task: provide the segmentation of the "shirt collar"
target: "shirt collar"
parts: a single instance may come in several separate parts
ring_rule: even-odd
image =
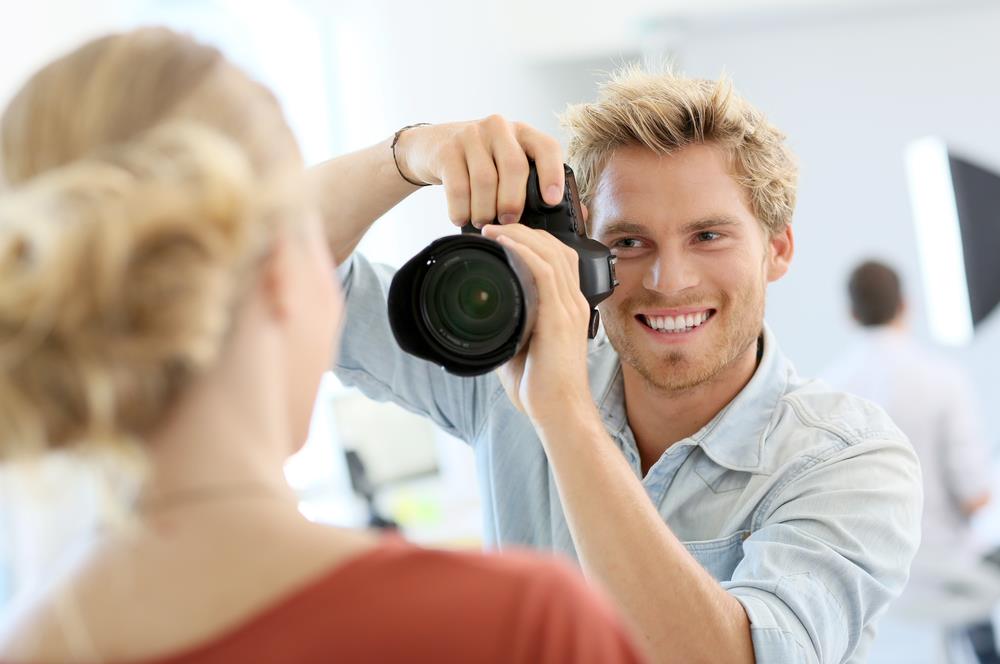
[[[794,377],[794,368],[781,351],[769,326],[764,322],[762,334],[763,354],[752,379],[711,421],[686,441],[701,446],[708,457],[720,465],[732,470],[755,471],[762,465],[765,439],[774,410]],[[613,361],[603,366],[592,366],[592,392],[599,396],[598,405],[606,428],[614,435],[619,435],[627,425],[624,398],[624,385],[617,353],[612,352]],[[610,343],[605,337],[597,340],[598,344]]]

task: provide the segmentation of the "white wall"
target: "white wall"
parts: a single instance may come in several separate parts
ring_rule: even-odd
[[[38,66],[85,41],[118,26],[126,13],[128,3],[124,0],[93,0],[86,2],[58,1],[28,3],[15,0],[0,0],[0,109],[5,106],[9,99]]]

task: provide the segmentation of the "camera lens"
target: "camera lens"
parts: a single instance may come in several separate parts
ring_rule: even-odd
[[[494,253],[474,247],[464,247],[439,257],[428,269],[420,292],[421,314],[429,332],[436,342],[457,355],[469,357],[490,353],[508,343],[515,332],[521,316],[521,298],[517,280],[511,268]]]
[[[461,315],[476,322],[488,322],[496,313],[500,306],[499,291],[495,283],[485,277],[468,277],[460,286],[457,300]]]
[[[461,234],[439,238],[404,264],[394,275],[388,289],[386,301],[389,324],[399,347],[408,353],[438,365],[457,376],[477,376],[485,374],[513,358],[529,343],[538,312],[538,292],[531,270],[516,253],[485,237],[471,223],[463,227]],[[535,166],[530,161],[524,213],[520,223],[535,229],[543,229],[576,252],[580,269],[580,290],[591,307],[610,295],[616,284],[610,250],[597,241],[582,236],[579,222],[582,218],[572,169],[564,165],[567,180],[563,201],[554,207],[542,201]],[[596,316],[592,316],[588,334],[596,334]]]

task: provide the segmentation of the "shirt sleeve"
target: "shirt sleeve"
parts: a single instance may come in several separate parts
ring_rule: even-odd
[[[961,504],[975,499],[989,492],[992,479],[988,445],[983,434],[978,416],[979,411],[972,387],[966,377],[955,370],[950,377],[950,388],[941,390],[938,395],[943,401],[939,420],[940,434],[938,438],[948,490]]]
[[[851,659],[865,631],[903,589],[918,544],[922,496],[919,465],[911,447],[903,441],[869,440],[808,459],[773,499],[762,504],[744,547],[744,555],[731,580],[722,584],[742,604],[750,620],[755,655],[758,662],[793,662],[833,664]]]
[[[494,373],[476,377],[459,377],[448,373],[438,366],[404,352],[398,346],[389,325],[387,310],[388,291],[394,271],[387,266],[370,264],[361,254],[355,253],[337,269],[344,286],[346,303],[345,322],[339,354],[333,371],[345,385],[357,387],[368,397],[381,401],[391,401],[407,409],[430,418],[440,427],[452,435],[467,441],[473,441],[484,421],[490,405],[503,394],[503,387]]]

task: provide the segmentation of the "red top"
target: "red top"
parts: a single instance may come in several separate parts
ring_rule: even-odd
[[[141,664],[213,664],[365,662],[504,663],[577,663],[612,664],[642,661],[610,606],[586,586],[575,571],[555,561],[522,554],[489,555],[425,550],[391,539],[368,552],[339,565],[304,588],[297,590],[218,639],[170,657],[146,661]]]

